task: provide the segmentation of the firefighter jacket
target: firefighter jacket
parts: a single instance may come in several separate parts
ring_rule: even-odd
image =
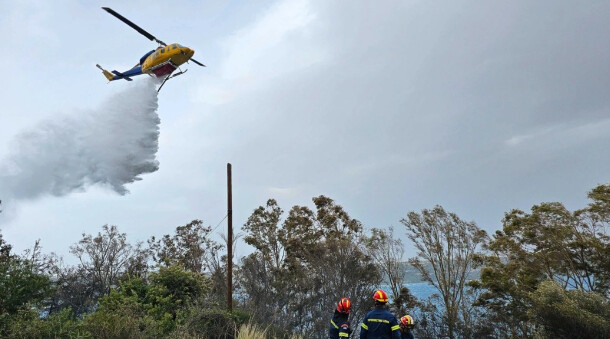
[[[361,326],[360,339],[401,339],[400,327],[394,315],[393,315],[382,307],[378,307],[366,314]]]
[[[414,335],[412,334],[411,330],[406,330],[408,331],[401,331],[401,338],[404,339],[414,339]]]
[[[350,324],[348,320],[348,315],[335,311],[334,315],[330,321],[329,330],[329,339],[341,339],[348,338],[352,331],[350,328]]]

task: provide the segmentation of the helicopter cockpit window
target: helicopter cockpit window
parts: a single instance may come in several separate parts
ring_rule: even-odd
[[[178,48],[178,45],[177,44],[173,44],[172,46],[172,50],[174,50]]]
[[[161,51],[161,53],[165,53],[165,48],[162,48]]]

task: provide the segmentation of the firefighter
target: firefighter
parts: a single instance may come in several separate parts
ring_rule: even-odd
[[[337,339],[348,338],[352,331],[348,319],[351,309],[351,302],[349,298],[343,297],[338,303],[333,316],[330,321],[329,332],[329,339]]]
[[[411,332],[414,327],[414,322],[413,318],[409,315],[406,315],[400,318],[400,326],[402,339],[414,339],[414,336],[412,332]]]
[[[374,292],[373,298],[375,306],[375,309],[369,312],[364,319],[361,326],[360,339],[401,339],[400,327],[396,318],[396,317],[386,310],[385,306],[388,301],[388,297],[386,292],[380,289]]]

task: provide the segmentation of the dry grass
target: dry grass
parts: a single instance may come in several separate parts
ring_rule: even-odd
[[[266,339],[267,337],[267,329],[261,330],[255,325],[247,324],[243,324],[245,325],[242,325],[238,333],[237,339]]]
[[[268,329],[259,329],[256,325],[250,324],[245,324],[241,326],[238,334],[237,339],[271,339],[267,334]],[[292,339],[302,339],[301,336],[294,335],[289,338]]]

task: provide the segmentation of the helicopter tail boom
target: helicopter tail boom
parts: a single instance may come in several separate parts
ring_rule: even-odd
[[[104,69],[98,64],[95,66],[101,70],[102,70],[103,75],[109,80],[107,81],[111,81],[115,80],[114,77],[114,75],[108,71]]]
[[[124,74],[115,70],[113,70],[112,73],[115,74],[114,80],[124,79],[128,81],[132,81],[133,80]]]
[[[110,81],[118,80],[123,79],[128,81],[132,81],[131,77],[136,76],[142,74],[141,68],[138,64],[133,68],[125,72],[119,72],[115,70],[114,70],[110,72],[104,69],[98,64],[96,64],[97,67],[101,70],[102,70],[103,75]]]

